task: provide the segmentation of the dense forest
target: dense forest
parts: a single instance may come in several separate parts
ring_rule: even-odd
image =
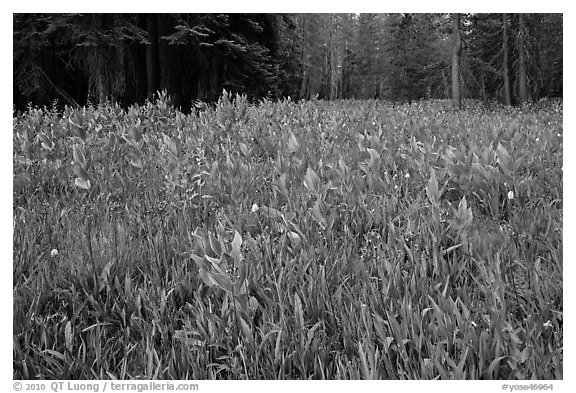
[[[513,105],[546,97],[562,97],[563,68],[562,14],[13,14],[13,45],[14,109],[25,109],[29,104],[50,106],[55,102],[61,105],[80,106],[90,103],[118,102],[124,105],[143,102],[166,89],[174,105],[188,111],[196,100],[209,101],[217,99],[224,90],[244,94],[251,100],[262,98],[322,99],[375,98],[406,102],[427,98],[473,98]]]

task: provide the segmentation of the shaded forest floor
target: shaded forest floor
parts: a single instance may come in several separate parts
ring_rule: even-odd
[[[563,378],[562,227],[562,101],[544,102],[520,109],[486,108],[471,100],[460,113],[452,111],[448,101],[425,101],[400,107],[377,101],[262,102],[252,107],[241,97],[223,96],[218,105],[196,115],[177,114],[162,100],[126,111],[114,105],[59,111],[33,110],[14,118],[13,369],[14,379],[372,379],[559,379]]]

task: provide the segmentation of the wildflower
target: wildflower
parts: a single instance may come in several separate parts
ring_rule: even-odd
[[[514,198],[514,193],[512,190],[508,192],[508,196],[507,196],[509,200],[513,200]]]
[[[543,324],[543,327],[548,328],[552,328],[553,326],[550,320],[549,320]]]
[[[58,256],[59,253],[57,249],[52,249],[50,254],[52,258],[53,257]]]
[[[538,137],[534,140],[537,142],[539,142],[539,137]]]
[[[255,213],[256,212],[260,209],[259,208],[257,204],[253,204],[251,210],[251,211]]]
[[[409,179],[410,178],[410,174],[408,173],[406,173],[405,176],[406,179]]]

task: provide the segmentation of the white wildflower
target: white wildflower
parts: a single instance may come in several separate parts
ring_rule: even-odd
[[[251,211],[255,213],[256,212],[259,210],[259,206],[257,204],[253,204],[251,210]]]
[[[410,178],[410,174],[408,173],[406,173],[405,176],[406,179],[409,179]]]
[[[514,193],[512,190],[508,192],[508,196],[507,196],[509,200],[513,200],[514,198]]]
[[[534,140],[537,142],[539,142],[539,137],[538,137]]]
[[[543,324],[543,327],[548,328],[552,328],[553,326],[550,320],[549,320]]]
[[[54,257],[58,256],[59,253],[57,249],[52,249],[50,255],[52,256],[50,257]]]

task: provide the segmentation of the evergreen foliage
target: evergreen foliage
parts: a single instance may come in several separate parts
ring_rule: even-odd
[[[81,106],[87,103],[121,102],[124,106],[154,98],[158,91],[167,90],[174,106],[188,112],[195,100],[216,101],[223,89],[244,94],[250,99],[290,97],[296,99],[378,98],[409,103],[424,98],[449,98],[451,81],[452,28],[448,14],[52,14],[14,14],[14,104],[17,109],[24,109],[30,102],[36,105],[49,105],[56,99],[63,105]],[[563,18],[560,14],[489,14],[461,14],[462,51],[459,72],[461,97],[508,102],[506,96],[514,104],[562,95],[562,32]]]

